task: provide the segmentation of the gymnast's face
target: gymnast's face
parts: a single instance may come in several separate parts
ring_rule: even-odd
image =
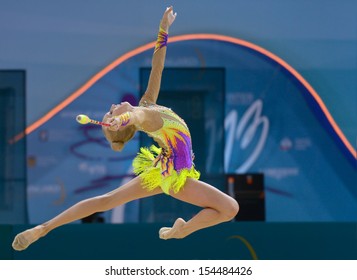
[[[125,143],[129,141],[134,135],[136,131],[136,126],[126,126],[125,129],[118,131],[112,131],[105,126],[102,126],[102,130],[106,138],[111,145],[111,148],[116,151],[121,151],[123,148]],[[131,112],[135,109],[130,103],[126,102],[121,103],[117,105],[113,104],[110,109],[104,116],[102,121],[107,123],[111,120],[109,119],[127,112]]]
[[[133,106],[130,103],[126,102],[122,102],[119,104],[112,104],[112,105],[108,113],[106,114],[107,118],[108,118],[120,115],[126,112],[130,112],[133,110]]]

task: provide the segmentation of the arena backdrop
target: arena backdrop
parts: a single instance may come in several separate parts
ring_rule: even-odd
[[[211,69],[224,69],[223,99],[211,97],[205,101],[205,110],[210,113],[210,120],[216,109],[218,113],[223,108],[223,118],[217,117],[217,121],[206,121],[202,135],[193,139],[194,143],[204,143],[206,158],[203,172],[208,175],[215,172],[220,174],[256,172],[265,174],[266,222],[293,221],[357,221],[356,153],[333,120],[323,102],[302,76],[275,55],[248,42],[233,38],[207,34],[202,36],[198,35],[172,37],[168,48],[164,78],[170,69],[199,69],[203,73]],[[86,114],[92,118],[100,120],[111,104],[128,101],[136,105],[143,90],[140,86],[140,71],[151,66],[153,47],[153,42],[121,56],[94,77],[88,77],[88,82],[31,127],[27,140],[28,184],[27,194],[29,223],[41,223],[82,199],[108,192],[132,178],[131,163],[141,144],[139,133],[120,154],[111,151],[98,126],[78,124],[75,120],[77,114]],[[136,201],[101,214],[101,218],[107,223],[136,222],[142,221],[140,201]],[[199,75],[195,78],[198,86],[203,84]],[[224,164],[215,166],[221,159]],[[196,91],[192,86],[186,91]],[[216,186],[224,190],[225,185]],[[217,96],[223,92],[217,91]]]

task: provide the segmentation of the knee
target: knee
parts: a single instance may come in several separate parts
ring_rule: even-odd
[[[229,221],[233,219],[238,214],[239,210],[239,205],[237,201],[234,198],[230,197],[229,198],[226,204],[225,203],[224,211],[224,215],[226,220]]]

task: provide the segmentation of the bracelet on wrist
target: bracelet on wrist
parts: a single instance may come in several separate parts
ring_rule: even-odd
[[[167,46],[168,35],[168,31],[167,33],[160,25],[160,27],[156,43],[154,53],[155,53],[162,48],[166,46]]]
[[[115,119],[118,120],[119,120],[119,126],[125,126],[130,122],[131,114],[130,112],[127,112],[118,116],[115,116]]]

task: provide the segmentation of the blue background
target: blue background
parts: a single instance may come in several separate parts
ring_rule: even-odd
[[[210,33],[226,35],[251,42],[268,50],[284,60],[300,73],[315,89],[352,145],[356,148],[357,64],[357,3],[353,1],[242,1],[177,1],[130,1],[104,1],[66,1],[56,4],[45,1],[17,2],[1,1],[0,20],[0,69],[25,69],[27,74],[27,123],[31,124],[75,91],[100,70],[123,54],[155,39],[159,20],[165,7],[172,3],[179,14],[169,36],[193,33]],[[227,152],[225,159],[227,172],[250,171],[264,172],[266,176],[267,204],[267,221],[357,221],[356,174],[356,162],[350,160],[326,125],[321,114],[308,99],[304,88],[278,65],[261,55],[235,45],[219,42],[190,41],[169,45],[167,67],[227,67],[226,100],[226,118],[236,113],[238,122],[252,105],[262,108],[262,115],[269,120],[269,132],[259,157],[247,169],[238,170],[249,157],[259,139],[259,129],[245,150],[241,148],[242,137],[235,139],[230,160]],[[130,174],[130,162],[138,147],[138,138],[119,155],[113,155],[100,139],[100,130],[78,126],[73,120],[77,113],[86,113],[94,118],[100,118],[112,102],[117,102],[126,96],[137,97],[139,82],[138,75],[139,67],[149,67],[151,51],[147,51],[120,66],[55,117],[28,137],[28,157],[36,157],[37,166],[29,166],[28,174],[29,222],[39,223],[82,198],[106,191],[128,179],[124,174]],[[113,221],[135,221],[135,217],[125,217],[118,208],[116,214],[108,214]],[[135,212],[138,205],[134,203],[127,206]],[[100,178],[107,181],[94,181]],[[94,141],[88,143],[88,137]]]

